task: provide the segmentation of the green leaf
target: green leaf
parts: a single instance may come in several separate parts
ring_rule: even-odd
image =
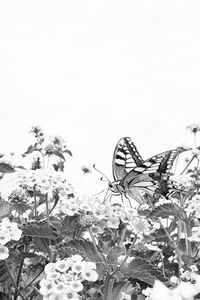
[[[164,276],[160,270],[152,264],[143,259],[136,258],[128,264],[119,269],[124,273],[125,278],[130,278],[145,282],[146,283],[150,285],[153,285],[155,280],[157,279],[163,282],[167,281],[168,279],[165,277]]]
[[[11,173],[15,172],[15,168],[9,164],[8,163],[0,162],[0,172],[3,173]]]
[[[72,152],[70,150],[66,149],[62,152],[64,153],[68,153],[71,157],[72,156]]]
[[[124,254],[126,250],[124,249],[126,248],[117,245],[113,247],[111,247],[111,250],[110,248],[109,252],[107,256],[107,259],[109,263],[113,263],[114,265],[118,265],[118,264],[117,260],[119,256]]]
[[[56,249],[57,249],[59,254],[65,256],[66,254],[70,255],[79,254],[87,261],[90,261],[95,262],[99,260],[99,256],[97,255],[96,250],[92,242],[82,239],[75,239],[68,241],[59,245],[56,245]]]
[[[0,218],[2,218],[10,215],[10,214],[13,209],[12,203],[11,205],[9,202],[8,202],[2,199],[0,199]]]
[[[170,216],[176,216],[183,219],[186,217],[185,211],[177,205],[173,203],[165,203],[161,205],[160,205],[152,210],[148,216],[150,218],[160,218],[158,217],[166,218]]]
[[[5,266],[3,262],[4,261],[0,261],[0,283],[3,283],[9,279],[9,274],[8,274]]]
[[[122,292],[128,294],[128,295],[132,295],[134,293],[134,289],[130,282],[129,282],[125,280],[121,282],[117,282],[114,286],[112,293],[113,297],[113,299],[118,300],[121,298],[121,294]]]
[[[13,209],[17,211],[18,213],[23,214],[26,210],[30,209],[30,206],[28,204],[24,203],[13,203]]]
[[[53,151],[53,154],[64,160],[65,160],[65,158],[63,154],[61,152],[57,151]]]
[[[41,238],[54,239],[55,239],[55,237],[52,230],[47,223],[48,222],[42,221],[33,221],[22,227],[23,235],[28,236]]]
[[[34,152],[35,151],[35,147],[32,145],[30,146],[29,146],[27,150],[22,156],[27,156],[25,155],[30,154]]]
[[[82,231],[82,227],[79,222],[79,215],[75,215],[73,216],[65,216],[65,217],[62,223],[63,227],[63,231],[64,231],[68,238],[76,238],[80,237],[80,235]]]

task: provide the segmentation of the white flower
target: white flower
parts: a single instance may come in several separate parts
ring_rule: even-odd
[[[91,269],[95,270],[96,268],[96,264],[93,262],[86,262],[86,266]]]
[[[120,296],[119,300],[131,300],[131,295],[123,292],[121,292],[121,298]]]
[[[98,278],[98,276],[97,272],[89,268],[85,268],[81,273],[83,279],[89,281],[95,282]]]
[[[72,281],[70,282],[70,286],[74,291],[78,293],[79,292],[83,290],[83,283],[82,285],[81,281],[77,280],[76,281]]]
[[[200,123],[195,123],[191,124],[185,128],[188,129],[191,133],[195,133],[199,131],[200,131]]]
[[[179,294],[182,298],[182,299],[189,300],[191,299],[192,300],[194,296],[198,293],[194,286],[188,282],[181,282],[178,286],[174,291]]]
[[[2,245],[0,245],[0,260],[4,260],[8,258],[9,254],[9,252],[8,248]]]
[[[59,279],[60,275],[60,273],[55,271],[53,272],[51,272],[47,273],[46,279],[49,280],[55,280]]]
[[[40,293],[45,296],[50,295],[52,292],[54,288],[55,284],[53,281],[48,280],[44,279],[45,280],[41,280],[40,283],[41,288],[40,289]]]
[[[177,284],[179,281],[178,277],[174,276],[172,276],[171,275],[170,280],[173,284]]]
[[[113,228],[117,229],[119,226],[120,222],[120,218],[118,217],[110,217],[107,221],[107,227],[112,228]]]
[[[44,271],[47,275],[49,272],[54,272],[55,268],[55,264],[50,262],[50,263],[47,264],[44,269]]]
[[[21,230],[17,228],[17,229],[12,230],[10,233],[11,240],[12,239],[17,241],[21,238],[22,232]]]
[[[80,298],[80,296],[70,287],[68,287],[68,288],[63,295],[64,295],[65,298],[62,299],[65,300],[63,299],[67,300],[79,300]]]
[[[57,261],[55,264],[56,271],[57,270],[61,272],[61,273],[65,272],[69,269],[69,265],[67,261],[68,260],[59,260],[61,261]]]
[[[73,263],[72,267],[71,267],[73,272],[77,273],[81,273],[85,270],[86,266],[85,262],[82,262],[81,261]]]
[[[82,256],[77,254],[78,255],[73,255],[71,258],[72,261],[75,262],[79,262],[83,260]]]
[[[62,282],[58,282],[57,285],[56,283],[53,289],[53,293],[57,295],[57,294],[61,294],[66,290],[67,286],[67,285]]]
[[[10,236],[9,231],[8,229],[3,229],[5,230],[0,230],[0,245],[4,245],[11,240]]]

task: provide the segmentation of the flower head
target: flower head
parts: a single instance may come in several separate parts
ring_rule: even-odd
[[[195,133],[199,131],[200,131],[200,123],[195,123],[191,124],[185,128],[188,129],[191,133]]]
[[[4,260],[8,258],[9,254],[9,252],[8,248],[2,245],[0,245],[0,260]]]

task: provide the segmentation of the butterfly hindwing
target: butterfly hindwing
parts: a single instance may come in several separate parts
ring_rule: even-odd
[[[144,162],[141,166],[136,167],[132,170],[125,176],[121,182],[121,185],[123,185],[125,191],[131,196],[136,188],[140,189],[148,193],[152,196],[156,193],[163,195],[167,195],[169,187],[168,181],[173,164],[173,163],[179,152],[176,148],[175,150],[166,151],[157,155],[152,157]]]
[[[113,165],[112,163],[113,176],[115,181],[120,180],[121,180],[134,168],[143,164],[143,160],[138,151],[136,147],[129,137],[125,137],[121,139],[120,139],[115,148],[115,150],[113,156]]]

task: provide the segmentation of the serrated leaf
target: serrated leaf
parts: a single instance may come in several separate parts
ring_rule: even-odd
[[[117,260],[119,256],[124,254],[126,250],[125,248],[117,245],[118,246],[111,247],[111,248],[108,253],[107,258],[107,260],[111,263],[117,264]]]
[[[0,172],[3,173],[11,173],[15,172],[15,168],[9,164],[8,163],[0,162]]]
[[[79,215],[76,215],[72,216],[65,216],[65,217],[62,223],[63,227],[63,229],[66,235],[70,238],[78,238],[80,235],[82,231],[82,228],[79,222]]]
[[[162,273],[158,268],[143,259],[135,258],[137,259],[132,260],[129,264],[125,265],[121,268],[119,269],[125,274],[123,275],[127,278],[130,278],[142,281],[150,285],[153,285],[155,280],[157,279],[163,282],[167,281],[168,280]]]
[[[67,242],[61,244],[61,248],[60,246],[56,246],[57,249],[60,254],[64,256],[64,255],[69,254],[69,252],[73,251],[74,254],[79,254],[87,261],[97,262],[99,259],[99,257],[94,246],[92,242],[86,240],[80,239],[74,239]]]
[[[112,292],[113,298],[113,299],[117,300],[121,299],[121,294],[122,292],[128,294],[128,295],[132,295],[134,291],[134,289],[131,283],[127,281],[124,280],[123,282],[117,282],[114,287]]]
[[[30,206],[28,204],[24,203],[13,203],[13,209],[17,211],[18,213],[23,214],[26,210],[30,209]]]
[[[36,222],[38,221],[29,223],[23,227],[22,226],[23,235],[27,236],[43,238],[51,239],[55,239],[55,237],[52,230],[46,222]]]
[[[186,216],[185,211],[177,205],[172,203],[165,203],[161,205],[160,205],[152,210],[148,216],[150,218],[160,218],[158,217],[166,218],[170,216],[175,216],[184,219]]]

